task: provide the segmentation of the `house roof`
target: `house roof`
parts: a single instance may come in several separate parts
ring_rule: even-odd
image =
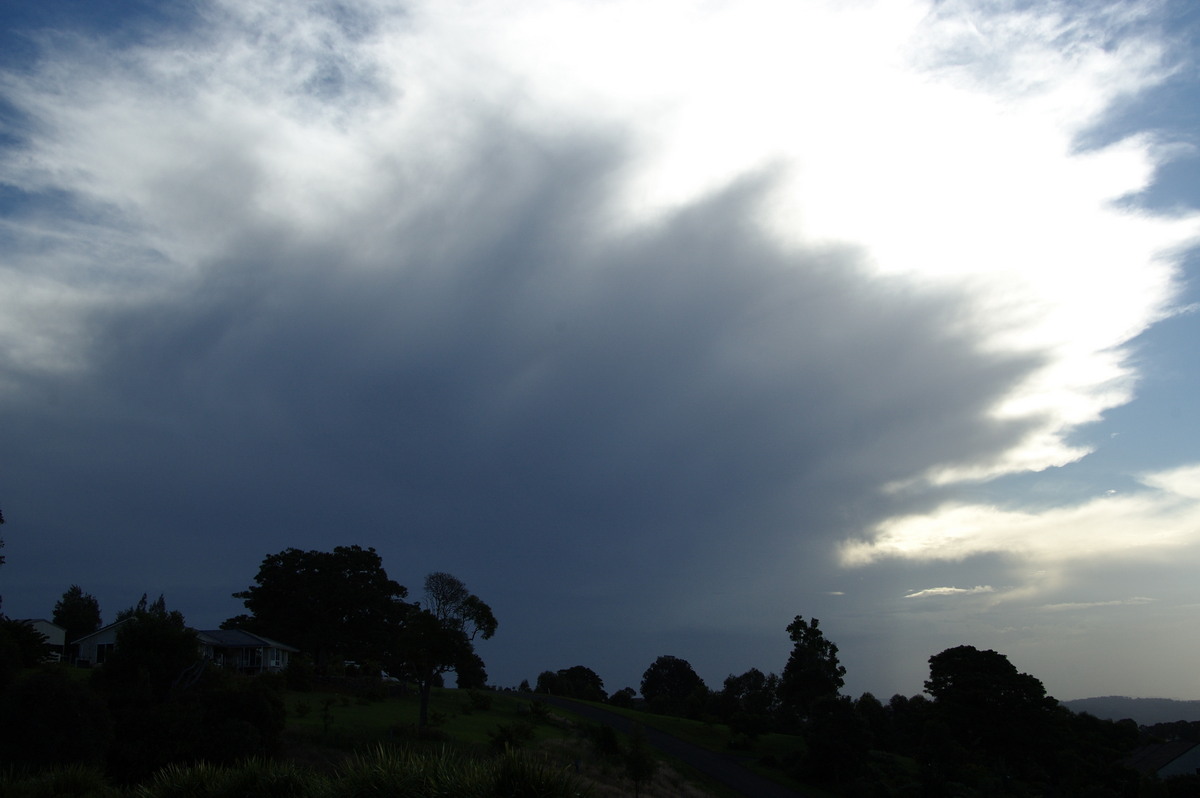
[[[76,644],[114,628],[128,622],[132,618],[126,618],[104,626],[88,634],[71,641],[72,644]]]
[[[1174,740],[1169,742],[1147,745],[1133,752],[1125,761],[1126,765],[1144,774],[1150,775],[1156,773],[1161,769],[1199,745],[1197,742],[1185,740]]]
[[[298,653],[299,649],[241,629],[230,629],[226,630],[197,630],[198,639],[203,643],[228,648],[255,648],[268,647]]]
[[[18,619],[20,623],[30,624],[41,623],[56,627],[65,631],[65,628],[48,620],[39,618],[37,619]]]

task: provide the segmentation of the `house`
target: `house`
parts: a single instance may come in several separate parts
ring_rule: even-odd
[[[293,654],[299,653],[299,649],[244,630],[232,629],[228,630],[191,630],[196,633],[202,658],[219,666],[232,669],[242,673],[276,672],[286,668]],[[120,626],[132,619],[126,619],[104,627],[73,642],[79,647],[76,663],[84,667],[102,665],[115,648]]]
[[[132,619],[126,618],[101,628],[72,642],[73,646],[77,649],[75,664],[85,667],[101,665],[115,648],[117,633],[120,627]]]
[[[1200,743],[1184,740],[1173,740],[1168,742],[1149,745],[1140,748],[1125,760],[1126,765],[1146,775],[1156,775],[1161,778],[1182,775],[1193,775],[1200,774]]]
[[[46,644],[49,650],[49,661],[60,661],[65,654],[66,642],[66,629],[50,621],[43,619],[24,619],[19,622],[29,625],[46,638]]]
[[[241,629],[197,631],[203,658],[219,666],[234,669],[242,673],[276,672],[286,668],[292,655],[298,653],[299,649]]]

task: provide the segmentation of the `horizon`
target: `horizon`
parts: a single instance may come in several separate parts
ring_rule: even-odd
[[[412,590],[429,571],[452,572],[495,609],[499,631],[478,649],[497,685],[583,664],[620,690],[664,653],[688,660],[711,688],[749,669],[782,670],[792,617],[818,618],[847,669],[846,694],[919,694],[933,654],[961,644],[996,650],[1062,700],[1118,694],[1198,698],[1195,571],[1200,562],[1200,370],[1194,342],[1200,339],[1200,7],[1186,0],[1115,3],[942,0],[689,3],[412,0],[115,3],[52,0],[0,9],[0,499],[4,512],[3,612],[43,615],[72,583],[97,597],[108,618],[146,591],[207,629],[242,611],[236,598],[271,552],[357,544],[377,549],[390,576]]]

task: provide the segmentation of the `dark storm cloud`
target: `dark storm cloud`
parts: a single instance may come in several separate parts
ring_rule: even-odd
[[[747,180],[656,223],[616,236],[597,235],[617,152],[591,142],[535,146],[497,132],[465,184],[438,187],[438,202],[401,222],[379,218],[313,245],[302,235],[247,226],[228,249],[166,298],[98,310],[90,319],[85,374],[52,378],[7,404],[3,448],[23,467],[5,481],[12,520],[36,517],[42,545],[55,550],[64,570],[22,577],[43,591],[87,578],[85,563],[99,557],[132,595],[164,582],[186,591],[208,582],[215,602],[248,581],[262,555],[286,546],[325,547],[346,541],[378,546],[402,582],[439,567],[463,571],[482,594],[503,598],[513,616],[537,617],[539,604],[636,604],[648,610],[718,586],[694,584],[695,576],[752,571],[776,579],[763,563],[805,548],[822,555],[796,562],[792,579],[826,567],[834,544],[880,516],[880,486],[941,464],[1001,452],[1015,434],[984,417],[998,396],[1036,363],[984,356],[967,335],[953,294],[920,294],[898,283],[868,278],[853,248],[783,250],[762,235],[754,220],[769,179]],[[729,611],[755,599],[753,587]],[[48,564],[46,550],[26,557]]]
[[[429,570],[453,571],[495,607],[502,630],[482,651],[495,681],[510,685],[547,667],[592,666],[616,690],[662,653],[689,658],[711,683],[729,671],[782,668],[792,615],[820,615],[859,685],[892,668],[915,693],[928,655],[984,626],[990,634],[1012,624],[989,604],[1028,582],[990,533],[965,562],[894,561],[846,571],[838,546],[871,537],[887,519],[928,515],[952,499],[1009,507],[1030,499],[997,502],[989,484],[930,486],[919,477],[958,464],[961,474],[1046,467],[1079,455],[1057,439],[1118,401],[1091,367],[1126,339],[1086,325],[1094,314],[1127,331],[1158,318],[1153,274],[1097,298],[1075,274],[1080,235],[1120,226],[1086,211],[1077,169],[1058,169],[1060,139],[995,134],[1046,131],[1038,114],[1006,101],[995,118],[919,74],[899,83],[888,49],[856,34],[824,54],[820,77],[852,64],[875,76],[827,93],[751,69],[697,93],[711,50],[679,43],[680,86],[653,88],[654,77],[554,55],[573,27],[540,30],[541,14],[480,16],[478,7],[418,8],[411,19],[387,3],[352,16],[322,2],[299,8],[207,3],[165,32],[82,43],[46,35],[37,68],[4,76],[3,134],[0,257],[0,489],[9,559],[0,576],[5,611],[43,616],[72,581],[99,596],[108,617],[149,590],[206,627],[242,609],[228,594],[247,585],[265,553],[355,543],[378,547],[392,576],[414,589]],[[981,91],[1018,91],[1023,81],[991,73],[1046,35],[1034,14],[1000,25],[972,74]],[[653,219],[645,208],[770,159],[776,126],[793,172],[761,170]],[[1030,332],[1022,357],[995,354],[1028,323],[1059,320],[1080,349],[1063,352],[1053,324]],[[861,239],[861,243],[784,245],[777,240],[779,198],[796,208],[794,241]],[[1063,73],[1050,84],[1075,85],[1054,41],[1019,63]],[[1016,422],[996,419],[997,404],[1016,397],[1039,407]],[[887,116],[895,106],[931,111],[917,127]],[[810,12],[834,31],[849,31],[833,6]],[[654,46],[618,65],[658,64],[663,48]],[[783,95],[794,98],[794,114],[776,115]],[[1127,258],[1116,233],[1102,247]]]

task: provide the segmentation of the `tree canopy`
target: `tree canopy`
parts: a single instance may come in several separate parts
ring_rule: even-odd
[[[474,649],[473,640],[476,636],[487,639],[493,635],[498,625],[491,608],[477,596],[471,593],[460,579],[444,572],[433,572],[425,578],[426,609],[410,606],[396,634],[395,652],[389,663],[390,668],[407,674],[417,682],[420,692],[419,725],[423,727],[428,723],[428,705],[431,689],[444,673],[455,669],[460,687],[477,687],[486,684],[485,665]]]
[[[607,696],[602,679],[594,670],[581,665],[576,665],[556,672],[546,671],[538,675],[536,692],[584,700],[602,702],[606,700]]]
[[[819,627],[819,619],[813,618],[810,622],[798,615],[786,629],[794,646],[779,681],[778,694],[784,714],[793,722],[802,722],[809,717],[816,702],[824,698],[836,698],[843,686],[846,669],[838,661],[838,646],[826,639]]]
[[[640,687],[641,694],[653,711],[665,712],[673,714],[683,712],[689,699],[706,695],[707,688],[703,681],[687,661],[671,655],[662,655],[644,672]]]
[[[81,587],[73,584],[64,593],[59,601],[55,604],[52,618],[54,623],[64,628],[66,641],[69,644],[75,640],[100,628],[102,621],[98,600],[90,594],[84,593]]]
[[[478,636],[485,640],[491,638],[496,630],[498,623],[490,607],[475,595],[470,592],[463,581],[446,572],[435,572],[427,575],[424,585],[428,609],[446,626],[460,631],[471,641]]]
[[[392,643],[395,629],[412,607],[403,601],[407,596],[407,589],[387,576],[380,557],[374,549],[353,545],[335,547],[332,552],[307,551],[291,548],[264,558],[252,586],[233,595],[243,601],[250,614],[227,619],[222,628],[243,628],[295,646],[312,655],[319,668],[343,659],[382,660]]]

